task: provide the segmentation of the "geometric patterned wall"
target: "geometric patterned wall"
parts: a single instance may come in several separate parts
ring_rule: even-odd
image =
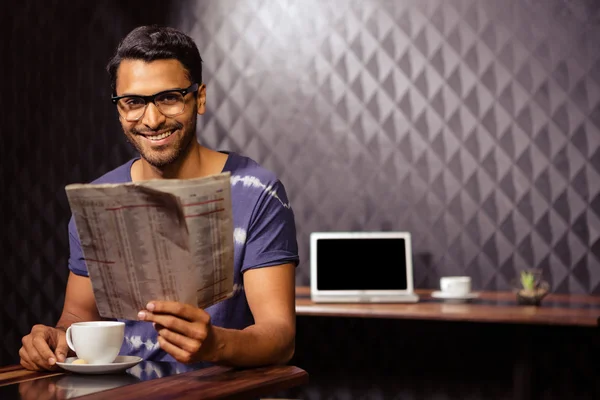
[[[336,230],[405,230],[413,233],[416,287],[435,288],[441,274],[470,274],[476,290],[507,289],[518,268],[540,267],[557,292],[600,294],[600,3],[591,1],[533,0],[362,0],[254,0],[83,2],[25,0],[12,4],[2,20],[0,99],[2,138],[0,145],[1,233],[0,304],[0,365],[16,361],[20,339],[36,323],[54,324],[60,313],[66,280],[68,206],[63,188],[67,183],[89,181],[132,156],[118,125],[104,67],[119,40],[136,25],[151,23],[171,24],[187,32],[197,40],[204,62],[208,94],[207,113],[199,119],[198,138],[207,146],[244,153],[273,170],[284,182],[295,213],[302,261],[297,274],[297,284],[309,284],[308,241],[310,232]]]
[[[416,287],[437,288],[439,275],[466,274],[473,276],[476,290],[507,290],[520,268],[541,268],[555,292],[600,293],[600,3],[588,1],[463,0],[389,1],[308,0],[304,2],[227,0],[185,4],[171,21],[197,39],[205,64],[209,111],[201,120],[199,139],[209,146],[243,152],[275,171],[287,187],[296,216],[302,263],[298,272],[298,284],[309,284],[308,241],[311,231],[350,230],[407,230],[413,233]]]

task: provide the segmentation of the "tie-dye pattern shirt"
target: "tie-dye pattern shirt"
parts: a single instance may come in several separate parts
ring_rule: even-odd
[[[298,252],[294,216],[283,185],[274,174],[250,159],[235,153],[229,153],[223,172],[231,172],[231,190],[234,230],[234,296],[206,309],[211,316],[213,325],[227,328],[242,329],[254,323],[244,291],[242,275],[246,270],[288,263],[298,264]],[[172,357],[158,347],[157,334],[150,322],[126,321],[125,339],[120,354],[139,356],[147,360],[160,361],[175,361]],[[69,268],[76,275],[89,276],[74,221],[72,217],[69,226],[70,251]],[[136,158],[96,179],[93,183],[119,183],[131,181],[130,169]]]

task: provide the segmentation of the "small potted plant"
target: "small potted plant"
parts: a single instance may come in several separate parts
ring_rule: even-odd
[[[542,300],[549,292],[549,284],[545,281],[542,280],[539,272],[531,270],[524,270],[520,272],[519,284],[516,291],[517,299],[517,303],[521,305],[530,305],[539,306]]]

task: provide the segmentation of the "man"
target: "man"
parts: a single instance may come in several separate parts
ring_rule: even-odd
[[[201,56],[193,40],[175,29],[151,26],[137,28],[124,38],[107,68],[111,78],[113,97],[125,135],[141,156],[98,178],[94,183],[111,183],[157,179],[184,179],[201,177],[226,171],[231,171],[232,199],[234,226],[234,281],[238,289],[233,297],[205,310],[189,305],[157,299],[150,302],[138,315],[139,321],[126,321],[126,332],[121,354],[138,355],[146,359],[188,363],[202,361],[237,366],[255,366],[288,362],[293,354],[295,333],[294,274],[298,259],[294,218],[284,188],[274,175],[251,160],[237,154],[216,152],[200,145],[196,139],[196,117],[206,111],[206,87],[202,82]],[[64,330],[74,322],[100,320],[73,217],[69,225],[70,247],[69,274],[63,311],[56,327],[36,325],[22,341],[23,345],[19,352],[23,367],[34,370],[51,370],[68,355]]]

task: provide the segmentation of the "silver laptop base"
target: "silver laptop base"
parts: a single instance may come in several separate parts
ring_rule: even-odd
[[[315,295],[311,295],[311,300],[316,303],[415,303],[419,301],[419,297],[417,294],[413,294],[382,296],[343,296],[337,295],[333,296],[323,295]]]

